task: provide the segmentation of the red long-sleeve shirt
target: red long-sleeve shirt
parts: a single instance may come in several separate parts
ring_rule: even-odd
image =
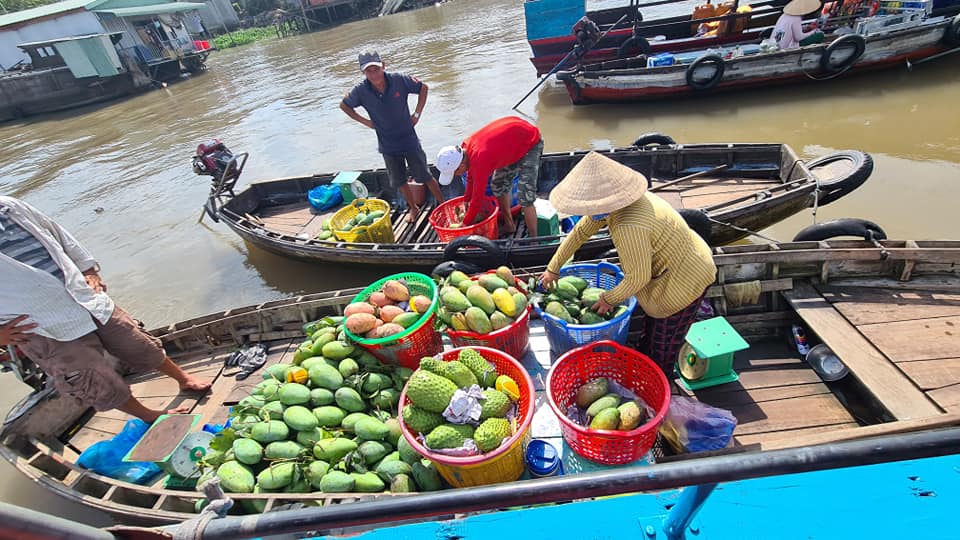
[[[463,142],[462,147],[467,156],[469,164],[465,197],[468,206],[464,218],[464,224],[472,224],[482,205],[474,204],[483,200],[490,176],[497,169],[505,167],[517,162],[541,140],[541,134],[537,127],[517,117],[504,117],[489,123],[474,133]]]

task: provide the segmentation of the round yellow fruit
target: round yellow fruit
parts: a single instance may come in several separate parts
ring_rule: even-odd
[[[517,382],[507,375],[501,375],[497,377],[495,384],[495,389],[504,393],[513,401],[518,401],[520,398],[520,391]]]

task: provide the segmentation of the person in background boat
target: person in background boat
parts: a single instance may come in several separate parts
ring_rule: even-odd
[[[386,72],[380,56],[376,51],[361,52],[358,60],[365,79],[343,97],[340,107],[348,116],[363,125],[376,131],[379,151],[383,156],[392,187],[400,192],[409,208],[406,220],[410,223],[414,222],[420,210],[411,188],[407,183],[408,169],[413,178],[426,185],[438,203],[443,202],[440,186],[429,171],[425,154],[414,127],[419,121],[427,99],[428,86],[414,77],[404,74]],[[414,114],[409,111],[408,94],[419,95]],[[356,107],[363,107],[367,112],[369,119],[356,112]]]
[[[644,175],[596,152],[591,152],[582,159],[550,193],[550,202],[557,211],[564,214],[584,216],[560,245],[541,276],[544,288],[551,289],[559,277],[560,268],[580,247],[603,227],[607,227],[619,256],[624,278],[617,286],[602,294],[599,301],[590,308],[603,315],[633,295],[646,316],[638,349],[652,358],[670,378],[685,335],[694,321],[708,287],[715,279],[716,269],[709,246],[665,200],[647,191],[647,180]]]
[[[772,35],[781,50],[793,49],[805,45],[822,42],[824,38],[823,32],[818,29],[814,21],[812,30],[804,31],[802,25],[803,16],[819,10],[821,5],[819,0],[793,0],[783,7],[783,13],[778,19],[772,31]]]
[[[511,234],[517,229],[511,214],[511,194],[514,178],[519,174],[518,198],[529,236],[537,236],[537,217],[534,205],[538,190],[539,167],[544,145],[539,128],[517,117],[504,117],[491,122],[471,135],[458,146],[447,146],[441,149],[436,160],[436,165],[440,172],[439,181],[441,185],[449,185],[455,175],[467,174],[465,201],[467,205],[463,221],[463,225],[473,225],[477,220],[488,183],[494,196],[498,199],[500,206],[500,233]]]
[[[99,265],[93,257],[71,234],[50,218],[29,204],[12,197],[0,196],[0,347],[15,345],[47,374],[62,395],[69,395],[100,411],[117,409],[148,422],[167,412],[187,412],[180,409],[166,411],[149,408],[133,396],[129,386],[106,359],[105,352],[109,352],[120,360],[120,368],[134,372],[142,372],[156,369],[177,381],[182,392],[207,392],[210,388],[210,383],[186,373],[166,355],[159,340],[140,328],[139,324],[106,294],[107,288],[99,273]]]

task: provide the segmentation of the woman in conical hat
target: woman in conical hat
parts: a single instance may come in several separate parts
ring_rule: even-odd
[[[716,270],[710,249],[704,240],[691,229],[677,211],[661,198],[647,191],[647,180],[644,175],[596,152],[591,152],[584,157],[550,193],[550,202],[559,213],[582,216],[571,233],[561,244],[541,277],[545,287],[551,288],[559,277],[560,267],[590,238],[606,225],[619,255],[624,278],[617,286],[604,293],[592,309],[602,315],[634,295],[646,315],[644,336],[637,348],[655,360],[669,377],[687,331],[694,320],[707,288],[715,280]]]
[[[779,48],[783,50],[795,48],[801,46],[801,42],[817,35],[822,42],[822,33],[815,26],[809,31],[804,31],[802,27],[803,16],[819,10],[821,6],[820,0],[793,0],[784,6],[782,14],[777,21],[772,32],[772,37],[777,41]]]

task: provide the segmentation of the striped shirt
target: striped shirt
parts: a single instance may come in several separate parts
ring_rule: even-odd
[[[0,252],[20,262],[51,274],[58,279],[63,280],[63,272],[53,260],[46,248],[32,235],[19,225],[8,218],[4,213],[0,211]]]
[[[581,219],[560,246],[547,267],[551,272],[558,273],[563,262],[568,261],[580,247],[603,227],[608,225],[612,240],[618,252],[624,278],[618,285],[603,295],[605,301],[614,306],[635,295],[640,306],[647,315],[656,318],[665,318],[677,313],[695,301],[715,279],[716,269],[709,246],[688,226],[679,213],[660,197],[648,192],[627,207],[614,211],[602,220]]]

